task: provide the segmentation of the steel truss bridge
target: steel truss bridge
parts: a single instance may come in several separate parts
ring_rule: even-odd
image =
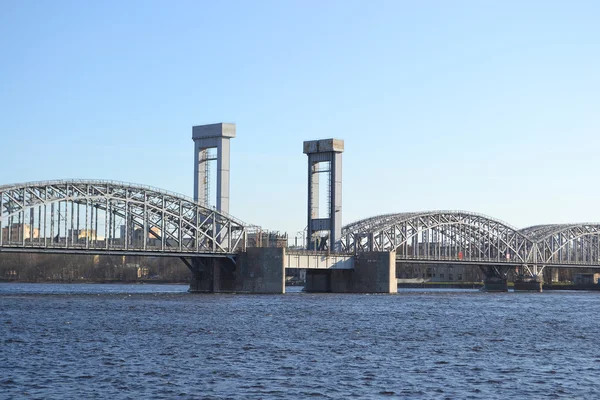
[[[193,257],[230,257],[246,249],[247,236],[251,227],[229,215],[201,205],[190,198],[174,193],[146,186],[114,181],[88,180],[61,180],[7,185],[0,186],[0,252],[28,252],[164,256]],[[345,255],[365,251],[395,251],[398,261],[422,263],[479,265],[488,276],[502,277],[511,269],[517,268],[521,276],[538,278],[545,266],[560,267],[600,267],[600,224],[580,224],[540,225],[519,230],[499,220],[483,215],[462,211],[428,211],[424,212],[387,214],[364,219],[344,226],[342,230],[342,248]]]
[[[194,256],[227,257],[245,248],[247,228],[242,222],[230,216],[199,204],[190,198],[177,194],[146,186],[113,181],[87,180],[60,180],[0,186],[0,252],[30,252],[94,254],[145,255],[151,256],[164,255],[184,257]]]
[[[425,212],[386,214],[364,219],[344,226],[342,230],[342,247],[345,252],[376,251],[396,251],[397,260],[406,262],[425,263],[471,264],[480,266],[487,276],[505,277],[508,271],[516,267],[520,275],[526,278],[538,278],[545,266],[560,267],[600,267],[600,224],[589,223],[577,224],[539,225],[519,230],[503,222],[484,215],[461,211],[429,211]]]

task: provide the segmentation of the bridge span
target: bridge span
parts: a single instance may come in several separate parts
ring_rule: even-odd
[[[192,291],[240,291],[280,293],[285,291],[285,268],[307,268],[307,288],[317,291],[364,292],[394,292],[396,263],[466,264],[478,266],[485,275],[487,288],[505,290],[508,272],[515,269],[524,288],[541,286],[542,270],[547,267],[600,268],[600,223],[541,225],[518,229],[498,219],[466,211],[431,211],[387,214],[370,217],[342,226],[342,170],[343,140],[325,139],[303,142],[303,152],[308,155],[307,249],[302,251],[283,249],[261,249],[248,244],[252,227],[229,215],[229,159],[230,140],[236,137],[235,124],[220,123],[193,127],[194,155],[194,198],[147,186],[115,181],[91,180],[64,180],[33,182],[0,186],[0,252],[26,252],[84,254],[106,254],[179,257],[193,272]],[[217,163],[216,208],[210,206],[210,163]],[[327,183],[325,205],[318,202],[322,183]]]
[[[83,254],[107,254],[179,257],[196,273],[206,267],[207,262],[197,258],[224,258],[235,264],[236,255],[247,250],[248,226],[230,215],[202,205],[186,196],[147,186],[114,181],[88,180],[61,180],[6,185],[0,186],[0,252],[29,252]],[[354,256],[361,253],[392,252],[397,263],[464,264],[480,267],[489,281],[505,281],[509,271],[516,270],[523,281],[539,282],[544,267],[579,268],[600,267],[600,223],[540,225],[519,230],[504,222],[484,215],[463,211],[426,211],[421,212],[385,214],[356,221],[342,227],[341,252],[288,250],[283,256],[283,268],[301,268],[319,270],[354,270]]]
[[[504,222],[484,215],[463,211],[425,211],[421,212],[386,214],[367,218],[344,226],[342,230],[342,246],[345,251],[355,253],[365,251],[395,251],[397,262],[443,264],[467,264],[480,266],[487,278],[504,281],[509,270],[516,269],[522,281],[539,282],[544,267],[579,268],[600,268],[600,224],[595,223],[540,225],[519,230]]]
[[[113,181],[89,180],[60,180],[6,185],[0,186],[0,252],[35,252],[89,254],[155,255],[188,256],[218,255],[223,256],[232,255],[245,247],[246,225],[229,215],[204,206],[185,196],[147,186]]]
[[[210,291],[285,292],[285,268],[294,268],[351,270],[355,269],[353,256],[349,254],[332,255],[326,252],[296,252],[286,253],[284,249],[249,248],[248,234],[256,234],[252,227],[229,215],[179,194],[143,185],[114,181],[92,180],[57,180],[0,185],[0,253],[14,253],[18,252],[96,255],[121,255],[178,257],[190,268],[195,277],[191,288],[197,291]]]

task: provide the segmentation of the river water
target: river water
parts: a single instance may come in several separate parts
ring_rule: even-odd
[[[373,398],[462,399],[600,398],[600,292],[485,293],[469,290],[400,290],[399,295],[307,294],[291,287],[286,295],[198,295],[186,293],[186,285],[110,285],[0,284],[0,398],[172,399]]]

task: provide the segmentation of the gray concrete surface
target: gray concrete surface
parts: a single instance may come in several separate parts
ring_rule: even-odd
[[[355,258],[353,270],[307,270],[307,275],[305,289],[308,292],[356,293],[397,293],[396,268],[395,252],[366,252],[358,254]]]
[[[190,292],[197,293],[248,293],[281,294],[285,293],[285,271],[284,267],[285,249],[281,248],[249,248],[246,252],[240,253],[237,257],[235,265],[230,259],[224,258],[207,259],[201,271],[195,274],[190,283]]]
[[[308,157],[308,209],[307,232],[307,248],[311,250],[320,250],[319,245],[315,244],[313,235],[324,231],[328,232],[329,249],[334,252],[339,252],[342,248],[341,241],[342,219],[342,153],[344,149],[344,141],[337,139],[325,139],[321,140],[304,141],[303,150]],[[323,172],[329,175],[329,179],[324,179],[330,183],[326,191],[329,195],[328,203],[330,207],[326,213],[326,217],[320,218],[319,190],[320,182],[320,176]],[[329,169],[323,170],[319,164],[328,163]]]
[[[216,184],[216,209],[229,214],[230,188],[230,139],[236,137],[236,128],[235,124],[229,123],[219,123],[215,124],[195,126],[192,129],[192,138],[194,142],[194,200],[210,207],[210,200],[207,196],[210,183],[210,175],[207,162],[214,161],[207,156],[207,150],[213,148],[217,148],[216,161],[217,165]]]

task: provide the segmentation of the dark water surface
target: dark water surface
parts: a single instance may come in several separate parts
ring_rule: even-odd
[[[488,294],[467,290],[403,290],[397,295],[349,295],[319,294],[289,293],[285,295],[187,295],[187,286],[165,285],[104,285],[0,284],[0,398],[109,398],[113,399],[232,398],[430,398],[435,399],[600,398],[600,293],[577,292]]]

